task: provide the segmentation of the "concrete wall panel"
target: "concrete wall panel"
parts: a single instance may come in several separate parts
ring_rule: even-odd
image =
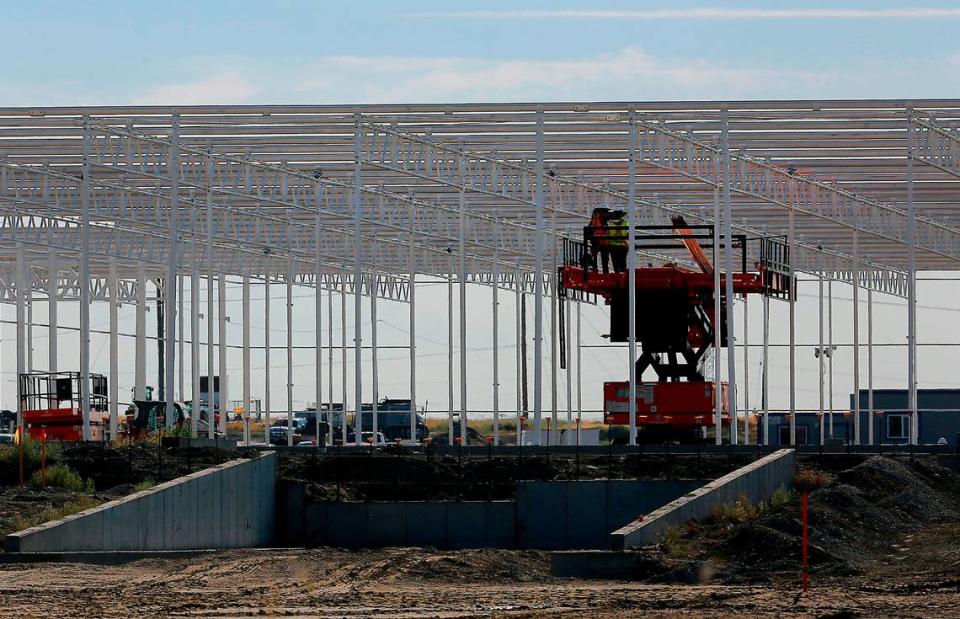
[[[266,453],[255,459],[236,460],[168,482],[63,519],[46,523],[6,536],[7,552],[136,551],[202,549],[244,546],[268,546],[274,542],[274,498],[277,458],[275,453]]]
[[[791,449],[783,449],[728,474],[661,507],[615,531],[610,536],[610,547],[615,550],[622,550],[653,543],[670,528],[678,526],[690,520],[700,520],[708,517],[715,506],[733,503],[743,494],[753,503],[767,500],[781,486],[789,487],[795,473],[795,452]]]

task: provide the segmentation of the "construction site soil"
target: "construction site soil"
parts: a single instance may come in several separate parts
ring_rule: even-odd
[[[549,574],[550,554],[538,551],[482,550],[442,551],[418,548],[353,551],[325,548],[232,551],[169,559],[151,558],[121,565],[95,566],[73,563],[0,564],[0,616],[370,616],[439,617],[494,616],[529,617],[564,616],[619,617],[624,615],[722,617],[738,614],[753,616],[886,617],[957,617],[960,603],[960,475],[927,459],[870,458],[851,467],[824,460],[825,484],[810,493],[811,589],[800,591],[800,525],[798,496],[782,493],[775,507],[737,506],[718,511],[708,520],[671,533],[659,546],[642,549],[648,568],[630,581],[600,581],[557,578]]]

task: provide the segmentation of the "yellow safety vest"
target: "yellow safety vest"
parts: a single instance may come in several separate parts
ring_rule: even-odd
[[[628,221],[624,218],[610,220],[607,222],[608,232],[608,243],[610,247],[616,247],[621,248],[627,246],[628,234]]]

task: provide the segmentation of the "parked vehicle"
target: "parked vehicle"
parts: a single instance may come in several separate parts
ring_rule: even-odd
[[[281,419],[276,422],[270,427],[269,434],[270,443],[274,445],[284,445],[288,444],[288,440],[287,419]],[[293,442],[295,445],[304,440],[304,430],[307,425],[306,420],[302,418],[294,418],[292,429],[293,435]]]
[[[410,408],[411,404],[409,399],[393,399],[385,398],[377,404],[377,430],[383,433],[389,442],[393,442],[398,439],[407,440],[411,439],[410,424]],[[373,419],[374,415],[372,405],[365,405],[361,414],[362,423],[361,432],[373,431]],[[422,416],[417,413],[415,423],[415,440],[420,443],[430,435]]]
[[[368,432],[361,432],[360,441],[356,443],[355,437],[352,433],[348,435],[348,442],[343,445],[345,447],[359,447],[382,446],[389,444],[383,432],[378,431],[375,435],[372,431]]]

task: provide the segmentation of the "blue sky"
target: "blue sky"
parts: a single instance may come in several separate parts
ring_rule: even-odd
[[[440,2],[368,2],[340,3],[298,0],[219,2],[173,0],[160,3],[35,1],[6,4],[0,27],[0,49],[8,60],[0,73],[0,105],[171,103],[312,103],[457,101],[880,97],[955,97],[960,86],[960,3],[930,1],[906,7],[896,2],[689,2],[486,2],[479,4]]]

